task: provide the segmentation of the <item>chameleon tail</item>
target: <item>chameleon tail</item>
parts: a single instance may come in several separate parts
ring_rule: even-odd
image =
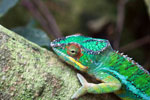
[[[85,79],[81,74],[77,73],[77,76],[82,86],[83,87],[79,88],[80,89],[76,92],[74,94],[71,98],[71,99],[75,99],[85,94],[86,92],[87,94],[87,85],[88,83]]]

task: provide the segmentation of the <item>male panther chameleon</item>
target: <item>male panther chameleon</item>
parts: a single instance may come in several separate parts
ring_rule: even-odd
[[[72,65],[77,69],[81,71],[83,71],[93,76],[98,80],[102,82],[101,84],[88,83],[85,79],[81,74],[77,74],[77,76],[82,85],[82,87],[72,96],[72,100],[73,99],[77,98],[86,93],[92,93],[97,94],[108,93],[113,92],[123,100],[150,100],[150,73],[147,71],[140,65],[126,55],[122,55],[124,54],[117,51],[113,50],[108,40],[88,37],[77,34],[73,35],[71,35],[66,37],[60,38],[57,39],[52,42],[51,41],[51,46],[56,53],[56,54],[60,56],[63,60]]]

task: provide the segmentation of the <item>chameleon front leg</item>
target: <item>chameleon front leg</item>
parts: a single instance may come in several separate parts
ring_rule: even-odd
[[[82,75],[78,73],[77,76],[79,80],[82,85],[82,87],[70,98],[73,99],[77,98],[87,93],[99,94],[104,93],[108,93],[113,92],[120,89],[121,85],[120,81],[114,77],[106,73],[102,72],[101,73],[100,78],[104,83],[97,84],[89,83],[88,83]]]

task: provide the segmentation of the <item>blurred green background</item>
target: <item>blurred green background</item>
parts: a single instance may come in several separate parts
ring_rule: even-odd
[[[111,43],[114,49],[119,50],[123,52],[133,58],[137,61],[147,69],[150,70],[150,0],[0,0],[0,24],[9,29],[21,35],[31,41],[41,46],[50,49],[49,45],[50,41],[56,38],[77,33],[81,33],[88,36],[99,38],[103,38],[108,39]]]

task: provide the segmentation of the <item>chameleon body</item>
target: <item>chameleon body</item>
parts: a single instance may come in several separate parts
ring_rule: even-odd
[[[149,72],[145,70],[142,66],[137,63],[130,58],[117,51],[113,50],[108,40],[82,36],[83,35],[75,34],[77,35],[72,35],[54,40],[55,41],[51,42],[51,46],[56,53],[65,61],[73,66],[77,69],[81,71],[83,71],[93,76],[98,80],[102,82],[103,83],[96,84],[92,83],[88,83],[82,75],[78,74],[77,75],[82,85],[82,87],[72,96],[72,100],[73,99],[77,98],[86,93],[92,93],[97,94],[108,93],[113,92],[123,100],[150,100],[150,76]]]

